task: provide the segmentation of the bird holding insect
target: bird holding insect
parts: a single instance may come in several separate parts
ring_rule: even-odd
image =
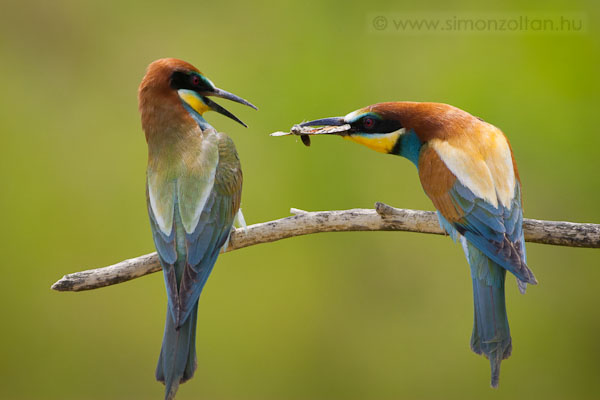
[[[290,133],[278,132],[272,135],[337,135],[382,153],[403,156],[416,165],[423,189],[436,207],[440,224],[451,237],[461,243],[471,270],[474,305],[474,323],[471,341],[471,350],[489,359],[491,368],[491,387],[498,387],[501,361],[509,357],[513,349],[505,303],[505,276],[507,270],[516,276],[519,289],[524,294],[527,284],[538,283],[526,262],[526,253],[522,225],[522,207],[521,184],[510,144],[500,129],[453,106],[438,103],[390,102],[376,104],[354,111],[343,117],[326,118],[295,125]]]

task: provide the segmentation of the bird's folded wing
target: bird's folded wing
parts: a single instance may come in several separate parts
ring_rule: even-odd
[[[240,203],[241,183],[241,172],[236,153],[232,165],[227,148],[223,153],[220,134],[215,133],[206,138],[200,149],[193,156],[182,173],[178,173],[174,178],[168,174],[150,173],[148,179],[148,205],[154,240],[162,264],[166,284],[170,311],[178,326],[185,322],[194,306],[212,269],[221,248],[227,239]]]
[[[496,206],[478,196],[452,173],[438,154],[432,147],[424,147],[421,153],[419,163],[419,173],[424,190],[433,202],[435,206],[448,223],[488,257],[512,273],[523,282],[536,283],[534,276],[526,264],[524,243],[522,229],[522,217],[520,185],[516,180],[514,192],[508,207],[496,199]],[[476,180],[477,176],[470,179]]]
[[[204,208],[194,231],[185,235],[185,240],[187,251],[187,260],[179,288],[180,318],[180,325],[187,319],[205,284],[219,254],[221,248],[225,243],[230,233],[237,210],[236,203],[232,197],[221,193],[217,190],[213,189]]]

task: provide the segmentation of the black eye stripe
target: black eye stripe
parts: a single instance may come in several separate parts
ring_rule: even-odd
[[[390,133],[398,130],[403,127],[400,122],[396,120],[386,119],[381,119],[368,115],[367,115],[350,124],[353,132],[357,132],[369,134]],[[370,124],[367,120],[371,120]]]
[[[170,86],[175,90],[183,89],[198,90],[207,89],[205,90],[210,90],[211,88],[206,81],[199,76],[193,73],[189,73],[184,71],[176,71],[172,73],[170,81]]]

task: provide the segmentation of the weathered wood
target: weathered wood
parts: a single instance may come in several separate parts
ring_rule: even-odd
[[[436,212],[399,209],[377,202],[375,210],[367,209],[359,209],[313,212],[292,209],[293,216],[248,226],[244,229],[236,229],[232,232],[226,252],[258,244],[272,242],[291,237],[323,232],[362,231],[403,231],[433,234],[444,234],[438,223]],[[157,254],[151,253],[106,267],[68,274],[52,285],[52,289],[60,291],[83,291],[107,286],[123,282],[161,270]],[[526,241],[545,244],[576,247],[600,248],[600,225],[596,224],[548,221],[525,219],[523,225]]]

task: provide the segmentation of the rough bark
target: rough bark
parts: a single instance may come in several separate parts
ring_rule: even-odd
[[[291,237],[323,232],[362,231],[403,231],[433,234],[444,234],[438,223],[436,212],[399,209],[377,202],[375,210],[367,209],[357,209],[315,212],[308,212],[292,209],[293,216],[236,229],[232,232],[226,252],[258,244],[272,242]],[[52,289],[60,291],[83,291],[107,286],[123,282],[158,271],[161,267],[156,253],[153,253],[126,260],[110,266],[68,274],[52,285]],[[526,241],[545,244],[574,247],[600,248],[600,225],[596,224],[524,219],[523,226]]]

